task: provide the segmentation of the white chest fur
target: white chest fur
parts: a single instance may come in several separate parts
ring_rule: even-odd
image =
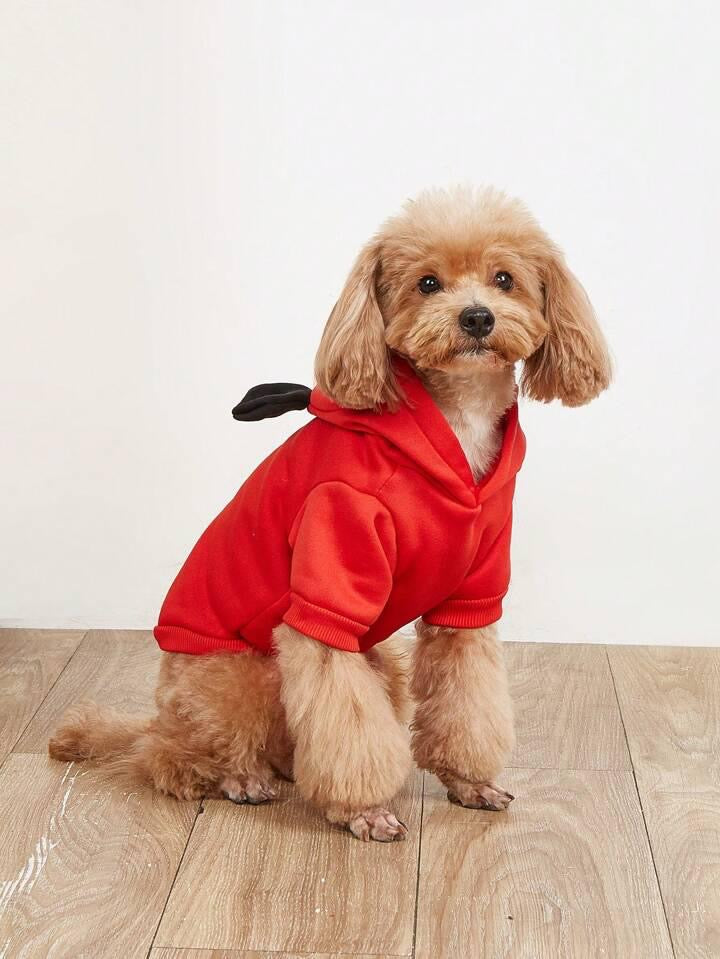
[[[477,483],[491,466],[500,449],[502,434],[497,418],[473,410],[465,413],[458,413],[448,420],[458,439],[470,466],[474,478]]]
[[[431,374],[426,378],[427,385],[458,439],[477,483],[490,468],[499,452],[502,440],[502,417],[515,399],[515,381],[513,368],[508,367],[502,371],[475,371],[471,374],[453,375],[447,371],[442,374]]]

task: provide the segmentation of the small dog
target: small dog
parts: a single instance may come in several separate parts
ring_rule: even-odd
[[[512,495],[525,444],[517,420],[515,367],[521,362],[520,389],[530,398],[581,406],[610,384],[609,355],[587,298],[559,251],[522,205],[493,190],[427,191],[388,222],[360,253],[324,331],[316,362],[317,385],[309,407],[316,417],[262,464],[199,541],[168,594],[155,634],[164,652],[153,720],[135,720],[87,705],[74,707],[48,746],[56,760],[97,759],[144,778],[159,790],[185,800],[210,796],[257,804],[274,798],[273,775],[294,778],[302,795],[360,839],[403,839],[407,830],[388,808],[407,775],[412,760],[441,778],[451,800],[472,808],[505,809],[513,797],[495,782],[513,747],[512,708],[495,624],[508,583]],[[417,638],[411,666],[393,631],[417,616]],[[411,738],[406,729],[412,701],[415,706]]]

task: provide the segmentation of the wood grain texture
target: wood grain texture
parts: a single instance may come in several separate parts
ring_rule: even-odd
[[[52,763],[44,754],[49,735],[70,703],[90,699],[138,714],[150,712],[160,652],[148,632],[83,631],[0,630],[0,759],[13,747],[0,771],[0,958],[146,957],[158,926],[152,959],[383,959],[412,953],[417,867],[421,858],[416,942],[418,959],[531,959],[596,956],[641,959],[672,956],[655,874],[656,867],[677,958],[707,959],[720,955],[720,650],[576,646],[510,644],[505,647],[518,715],[518,749],[501,782],[518,796],[507,815],[466,810],[448,803],[435,777],[426,776],[424,822],[420,853],[421,776],[417,774],[394,809],[411,827],[409,842],[388,846],[363,844],[330,827],[286,785],[275,805],[253,808],[209,801],[198,819],[173,888],[197,807],[129,788],[93,765]],[[655,861],[651,858],[624,739],[624,720]]]
[[[37,630],[1,629],[0,634],[0,764],[11,750],[40,705],[49,690],[73,655],[85,634],[83,630]]]
[[[562,771],[509,769],[503,783],[518,797],[506,814],[462,809],[447,802],[441,785],[432,777],[427,777],[418,904],[417,959],[502,959],[573,959],[602,956],[611,959],[671,959],[672,953],[632,774],[624,771]]]
[[[510,765],[526,768],[629,770],[631,766],[604,646],[507,643],[504,647],[516,717],[517,746]]]
[[[720,650],[710,649],[624,647],[608,649],[635,770],[640,796],[677,958],[720,957]]]
[[[3,834],[0,849],[0,954],[17,959],[64,959],[81,956],[132,959],[146,956],[196,814],[197,804],[164,799],[144,789],[122,788],[92,765],[55,763],[43,755],[10,755],[0,773],[0,828]]]
[[[407,841],[389,844],[359,842],[343,830],[331,826],[302,801],[291,784],[284,785],[278,801],[262,807],[238,806],[222,801],[206,802],[206,811],[198,820],[156,938],[155,946],[270,951],[407,955],[411,954],[420,821],[422,775],[415,774],[391,808],[410,827]]]
[[[161,653],[150,631],[93,630],[88,632],[70,664],[45,700],[14,749],[19,753],[46,752],[48,740],[59,724],[66,709],[74,703],[90,700],[135,714],[148,714],[154,710],[154,693]]]

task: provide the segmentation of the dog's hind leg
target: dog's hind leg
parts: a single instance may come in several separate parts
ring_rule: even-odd
[[[236,802],[262,802],[273,797],[271,764],[263,755],[274,716],[282,712],[279,694],[279,673],[274,659],[249,653],[198,656],[164,654],[156,695],[157,715],[151,720],[137,720],[93,705],[73,707],[49,744],[50,756],[60,760],[93,759],[132,779],[148,782],[161,792],[183,799],[226,796]]]

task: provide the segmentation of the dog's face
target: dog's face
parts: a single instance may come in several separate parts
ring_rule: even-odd
[[[419,369],[468,373],[474,369],[500,370],[525,360],[522,382],[525,393],[544,402],[558,397],[569,406],[588,402],[609,384],[610,366],[605,344],[583,290],[566,266],[562,255],[522,205],[494,191],[432,191],[409,203],[400,215],[388,221],[377,236],[362,250],[326,328],[317,361],[318,383],[342,405],[367,408],[397,399],[388,349],[408,357]]]
[[[500,207],[486,203],[470,211],[455,208],[443,197],[441,202],[421,201],[387,226],[379,243],[376,283],[378,303],[385,322],[385,342],[424,369],[499,368],[530,356],[549,332],[544,312],[544,294],[537,234],[506,202]]]

